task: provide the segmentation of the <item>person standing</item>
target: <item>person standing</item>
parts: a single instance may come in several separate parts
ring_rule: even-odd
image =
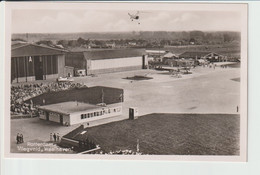
[[[20,143],[23,143],[24,142],[23,138],[23,134],[20,134]]]
[[[54,132],[53,137],[55,143],[56,141],[57,137],[56,139],[56,134]]]
[[[16,138],[17,144],[21,143],[20,142],[20,134],[18,132]]]

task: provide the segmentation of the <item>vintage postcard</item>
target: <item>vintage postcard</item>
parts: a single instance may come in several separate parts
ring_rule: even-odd
[[[243,3],[187,3],[153,2],[146,3],[130,2],[94,2],[90,3],[82,2],[75,3],[67,2],[60,3],[48,2],[17,2],[15,3],[6,3],[5,86],[5,157],[14,158],[120,159],[135,160],[222,161],[247,161],[247,155],[247,4]]]

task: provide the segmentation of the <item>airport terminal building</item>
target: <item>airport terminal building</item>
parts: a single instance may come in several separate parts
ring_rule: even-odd
[[[86,103],[74,101],[67,101],[69,102],[64,102],[48,105],[46,105],[38,107],[40,115],[40,119],[41,119],[54,122],[59,123],[62,125],[68,125],[66,126],[77,124],[89,122],[96,120],[107,119],[105,118],[120,116],[122,113],[122,103],[116,103],[105,105],[103,104],[97,105]]]
[[[74,75],[75,70],[84,70],[86,75],[99,74],[141,69],[145,69],[148,64],[147,57],[144,49],[117,49],[95,50],[90,50],[78,52],[75,52],[57,48],[29,43],[18,43],[12,45],[11,54],[11,82],[27,82],[31,81],[40,80],[54,79],[60,77],[65,77],[69,75]]]

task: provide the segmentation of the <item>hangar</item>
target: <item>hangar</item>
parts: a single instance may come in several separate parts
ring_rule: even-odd
[[[66,65],[74,68],[75,69],[85,69],[86,71],[86,75],[96,74],[100,74],[116,72],[133,70],[144,69],[147,67],[148,63],[147,56],[144,49],[107,49],[103,50],[90,50],[78,52],[69,52],[66,56]]]
[[[11,46],[11,82],[24,82],[38,80],[44,80],[52,78],[57,78],[57,77],[66,75],[65,58],[65,54],[67,51],[61,49],[38,45],[30,43],[16,43]]]

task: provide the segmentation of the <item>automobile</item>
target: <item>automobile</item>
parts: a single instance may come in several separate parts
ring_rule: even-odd
[[[72,82],[75,80],[73,78],[67,77],[59,77],[58,79],[57,77],[57,82]]]

